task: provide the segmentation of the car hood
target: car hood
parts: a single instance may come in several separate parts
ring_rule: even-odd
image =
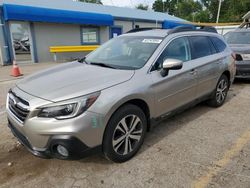
[[[16,84],[18,88],[32,95],[49,101],[56,102],[84,95],[105,89],[106,88],[116,85],[131,79],[134,74],[134,70],[122,70],[114,69],[92,65],[89,65],[76,62],[72,62],[70,63],[66,63],[37,73],[27,77],[22,80]]]
[[[236,53],[243,54],[250,54],[250,43],[249,45],[237,44],[232,44],[234,45],[231,44],[230,46],[232,50]]]

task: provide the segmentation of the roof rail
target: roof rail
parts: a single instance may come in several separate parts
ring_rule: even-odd
[[[211,26],[206,26],[191,25],[187,26],[180,26],[174,27],[174,28],[169,30],[168,33],[169,34],[177,33],[180,32],[195,31],[199,31],[212,32],[217,33],[217,29],[216,31],[215,27]],[[162,29],[164,28],[154,27],[146,27],[144,28],[136,28],[129,31],[126,33],[133,33],[143,31],[145,31],[157,29]]]
[[[146,27],[144,28],[136,28],[128,31],[127,33],[132,33],[136,32],[145,31],[156,29],[161,29],[163,28],[155,27]]]
[[[195,29],[195,27],[193,26],[178,26],[174,28],[169,31],[168,34],[178,33],[179,32],[194,31]]]
[[[217,29],[216,31],[215,27],[209,26],[178,26],[174,28],[169,31],[168,34],[178,33],[180,32],[195,31],[199,31],[210,32],[217,33]]]
[[[210,32],[218,33],[215,27],[211,26],[200,26],[200,28],[199,29],[203,31]]]

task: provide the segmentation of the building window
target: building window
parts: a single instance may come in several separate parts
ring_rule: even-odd
[[[83,26],[81,30],[82,38],[82,43],[85,44],[98,44],[99,42],[99,28],[88,28],[84,27],[83,29]]]

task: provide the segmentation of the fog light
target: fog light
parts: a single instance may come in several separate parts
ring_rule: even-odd
[[[61,155],[65,157],[68,157],[69,156],[69,152],[68,151],[64,146],[60,145],[58,145],[57,148],[57,152]]]

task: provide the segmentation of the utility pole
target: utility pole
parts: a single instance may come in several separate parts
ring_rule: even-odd
[[[178,7],[179,3],[179,0],[177,0],[177,7],[178,11],[177,9],[178,15],[176,16],[180,16],[179,5]]]
[[[217,16],[216,23],[220,22],[219,21],[220,13],[222,0],[219,0],[219,3]]]
[[[163,8],[163,14],[165,12],[164,1],[165,0],[162,0]]]

